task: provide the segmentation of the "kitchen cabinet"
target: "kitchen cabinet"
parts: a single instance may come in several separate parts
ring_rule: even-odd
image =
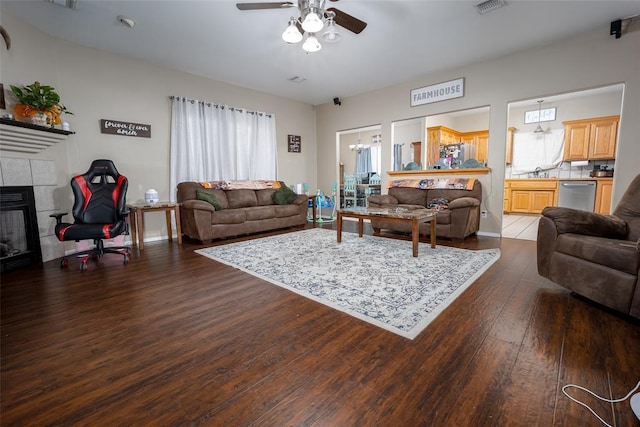
[[[598,179],[597,182],[596,189],[595,212],[603,214],[610,214],[612,194],[613,178],[608,179]]]
[[[567,121],[563,122],[565,126],[565,138],[564,161],[583,160],[599,160],[614,159],[616,145],[619,116],[612,116],[579,120]]]
[[[440,158],[440,145],[447,145],[460,142],[459,132],[444,126],[428,127],[427,130],[427,137],[428,141],[427,146],[427,162],[429,165],[437,163]]]
[[[413,161],[416,163],[420,166],[422,166],[421,149],[421,143],[422,142],[418,141],[416,142],[412,142],[411,144],[413,152]]]
[[[481,130],[483,131],[478,131],[461,133],[461,141],[467,143],[474,145],[476,149],[475,159],[481,163],[486,162],[488,155],[488,140],[489,134],[488,130]]]
[[[460,132],[443,126],[427,127],[427,164],[433,164],[439,161],[440,157],[440,145],[446,145],[462,143],[468,143],[475,146],[475,158],[479,163],[486,162],[488,156],[488,148],[489,130],[484,130],[465,132]]]
[[[514,132],[518,129],[514,127],[508,127],[507,131],[508,129],[506,144],[506,156],[505,154],[506,164],[508,165],[512,163],[513,141]]]
[[[506,181],[505,185],[503,203],[503,212],[505,213],[509,213],[510,211],[510,187],[509,189],[510,184]]]
[[[557,203],[558,179],[514,179],[506,181],[505,190],[505,199],[509,205],[505,204],[503,210],[508,213],[540,214],[543,209],[548,206],[555,206]]]

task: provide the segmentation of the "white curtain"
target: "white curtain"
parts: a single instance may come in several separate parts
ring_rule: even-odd
[[[177,184],[183,181],[201,181],[258,179],[273,180],[277,179],[277,149],[275,116],[273,115],[179,97],[173,97],[171,103],[171,135],[170,180],[171,201],[175,201]]]
[[[543,133],[527,132],[517,132],[514,134],[512,147],[512,174],[524,174],[534,172],[536,169],[541,170],[546,170],[556,168],[562,163],[564,150],[564,129],[554,129]]]

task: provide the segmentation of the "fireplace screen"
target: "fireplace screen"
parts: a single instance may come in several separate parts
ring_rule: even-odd
[[[0,187],[0,258],[1,272],[5,272],[28,266],[42,261],[33,188],[25,186],[18,187],[14,186]]]

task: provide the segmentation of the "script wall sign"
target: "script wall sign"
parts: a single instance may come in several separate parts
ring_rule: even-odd
[[[295,135],[288,135],[288,152],[299,153],[301,153],[301,136]]]
[[[127,122],[113,120],[101,119],[100,124],[101,133],[126,136],[150,138],[151,136],[151,126],[147,124],[142,124]]]

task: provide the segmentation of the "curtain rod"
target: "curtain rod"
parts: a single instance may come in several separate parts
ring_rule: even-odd
[[[272,117],[272,113],[266,113],[252,110],[248,110],[243,108],[227,106],[228,105],[222,105],[211,102],[205,101],[200,101],[192,99],[187,99],[186,97],[174,96],[169,96],[169,99],[173,100],[176,99],[193,104],[196,102],[203,104],[209,107],[213,106],[215,108],[219,108],[223,110],[226,108],[232,111],[237,111],[242,113],[255,114],[261,116],[263,115],[270,118]]]

